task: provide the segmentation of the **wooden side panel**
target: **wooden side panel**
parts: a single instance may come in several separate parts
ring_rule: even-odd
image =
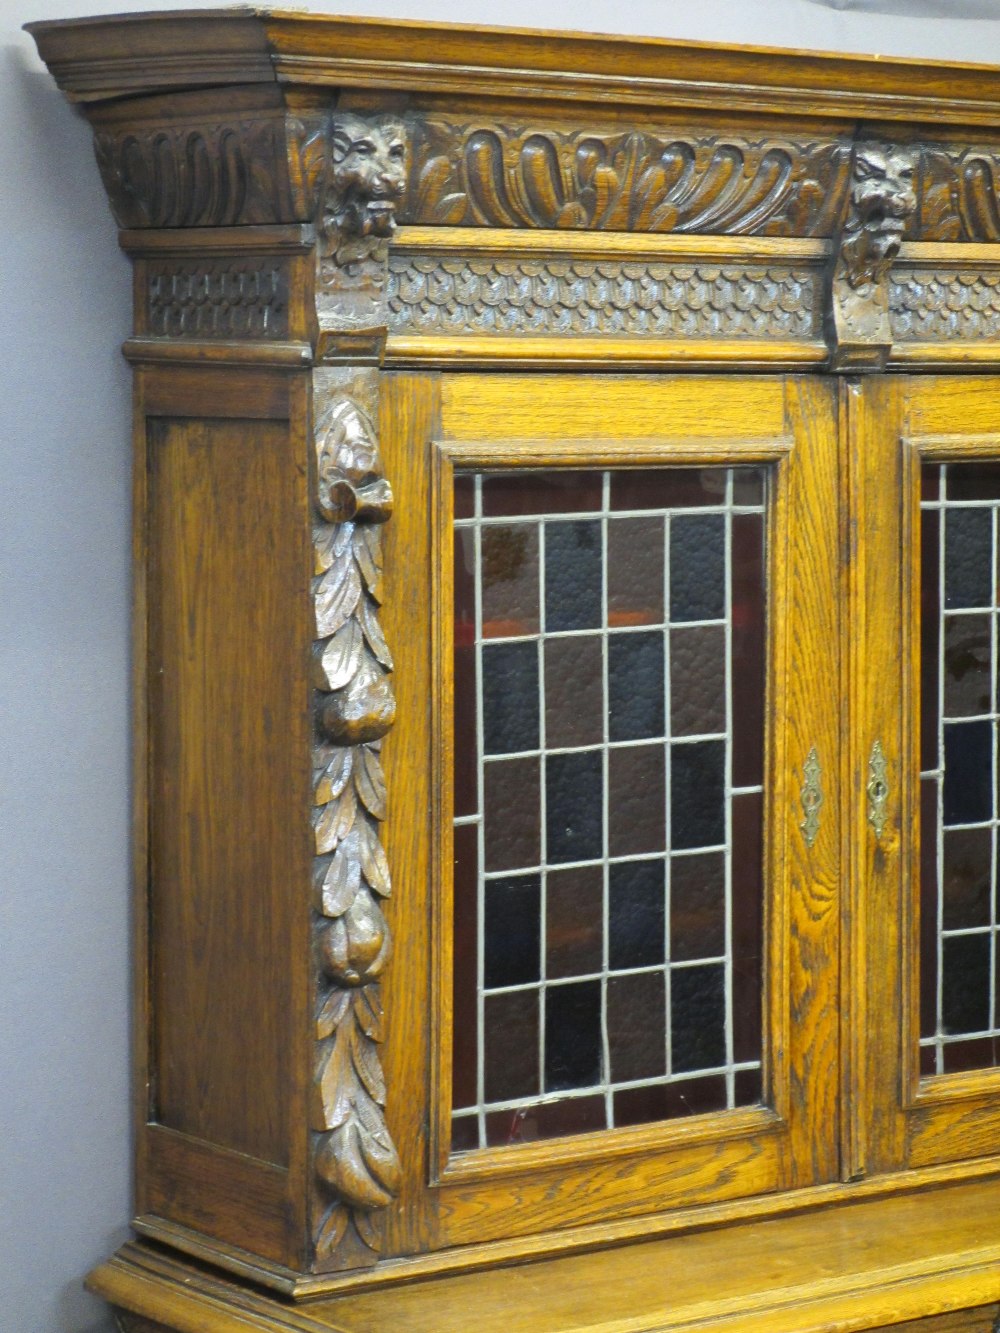
[[[294,957],[307,952],[296,934],[309,879],[307,535],[304,466],[282,420],[161,419],[148,423],[150,847],[152,1119],[190,1136],[281,1166],[289,1164],[294,1090],[303,1078],[292,1057],[297,1008]]]
[[[144,1184],[147,1208],[151,1214],[165,1217],[206,1235],[224,1237],[227,1243],[281,1263],[288,1255],[289,1197],[289,1174],[286,1170],[153,1124],[144,1128],[149,1167]]]

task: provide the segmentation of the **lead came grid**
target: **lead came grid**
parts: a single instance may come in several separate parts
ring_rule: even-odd
[[[997,579],[1000,464],[933,464],[922,468],[922,522],[921,931],[921,1068],[924,1075],[988,1067],[1000,1063],[1000,1008],[998,1004],[997,827],[998,692]]]
[[[760,973],[763,654],[763,469],[720,469],[589,473],[460,474],[456,481],[455,991],[453,1147],[459,1150],[752,1104],[760,1100]],[[734,894],[734,854],[739,858],[739,892]]]

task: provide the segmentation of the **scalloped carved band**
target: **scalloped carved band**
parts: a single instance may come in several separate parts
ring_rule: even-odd
[[[922,342],[976,341],[983,342],[1000,340],[1000,271],[939,271],[923,268],[909,268],[893,274],[890,281],[890,319],[894,341]]]
[[[758,266],[684,264],[632,261],[443,259],[399,254],[390,257],[388,300],[390,329],[424,334],[537,334],[679,338],[697,337],[814,338],[820,333],[821,276],[817,270],[789,265]]]
[[[207,338],[251,338],[278,339],[288,335],[288,264],[275,260],[259,263],[251,261],[200,260],[189,264],[169,263],[150,265],[147,270],[147,317],[149,333],[156,336]]]

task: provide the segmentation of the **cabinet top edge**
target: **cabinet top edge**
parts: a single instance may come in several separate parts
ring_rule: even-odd
[[[596,34],[324,15],[246,5],[212,9],[128,13],[25,24],[61,89],[73,100],[91,102],[190,88],[265,82],[384,90],[673,107],[706,107],[743,112],[872,121],[929,120],[971,124],[1000,124],[1000,68],[983,65]]]

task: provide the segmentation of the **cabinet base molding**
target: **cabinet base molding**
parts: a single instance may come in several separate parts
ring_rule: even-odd
[[[372,1286],[294,1303],[143,1241],[128,1244],[90,1276],[89,1287],[116,1307],[125,1333],[382,1333],[468,1333],[471,1310],[479,1333],[768,1333],[849,1333],[886,1328],[915,1333],[993,1333],[1000,1310],[1000,1181],[992,1179],[862,1200],[822,1209],[630,1244],[603,1251],[544,1258],[520,1265]]]

